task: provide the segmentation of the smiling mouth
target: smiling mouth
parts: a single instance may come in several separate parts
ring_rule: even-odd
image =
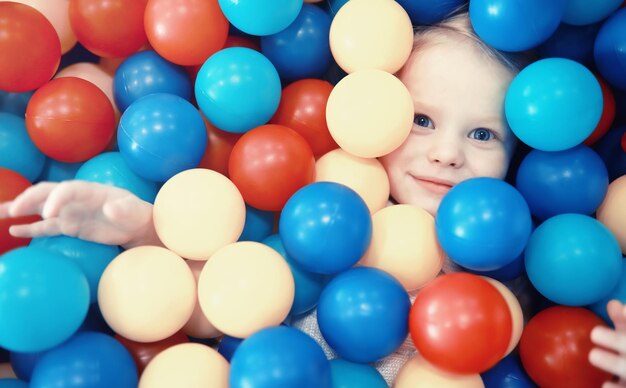
[[[413,176],[413,179],[421,186],[435,194],[445,195],[452,187],[453,183],[436,179],[427,178],[423,177],[417,177]]]

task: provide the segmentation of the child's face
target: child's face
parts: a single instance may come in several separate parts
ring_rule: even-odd
[[[442,198],[453,185],[470,178],[480,176],[503,178],[507,170],[515,140],[505,120],[503,105],[506,90],[514,75],[511,70],[487,57],[475,45],[462,43],[452,37],[441,36],[423,46],[410,57],[400,77],[412,95],[415,115],[412,131],[404,143],[397,149],[381,159],[389,177],[392,197],[400,203],[416,205],[435,215]]]

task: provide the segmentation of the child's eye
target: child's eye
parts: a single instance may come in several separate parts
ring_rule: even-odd
[[[415,115],[414,118],[414,123],[422,127],[431,128],[435,129],[431,119],[428,117],[424,115]]]
[[[488,129],[484,128],[479,128],[472,130],[468,136],[473,139],[476,140],[480,141],[484,141],[484,142],[492,140],[496,138],[496,136],[494,132]]]

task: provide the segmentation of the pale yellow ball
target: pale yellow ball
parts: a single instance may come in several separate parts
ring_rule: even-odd
[[[487,277],[483,277],[488,281],[500,292],[507,304],[512,317],[512,331],[510,343],[503,357],[503,358],[510,354],[519,342],[524,328],[524,322],[523,311],[517,297],[502,283],[494,279]]]
[[[404,365],[400,370],[394,384],[394,388],[484,388],[484,384],[479,374],[463,375],[458,375],[449,373],[436,368],[426,361],[421,355],[417,354]]]
[[[290,268],[282,256],[273,249],[261,243],[247,241],[234,243],[224,247],[215,253],[206,263],[200,275],[198,286],[198,296],[202,310],[209,321],[219,330],[228,335],[240,338],[244,338],[263,328],[280,324],[287,316],[292,306],[295,292],[294,280]]]
[[[182,258],[164,248],[152,246],[142,246],[127,250],[119,255],[107,266],[100,280],[98,290],[98,302],[104,319],[115,332],[128,339],[139,342],[154,342],[167,338],[181,329],[189,319],[196,302],[196,286],[192,272]]]
[[[602,203],[596,213],[596,218],[607,227],[608,227],[617,239],[619,243],[623,255],[626,255],[626,174],[614,181],[609,185],[607,193]]]
[[[245,203],[240,193],[232,181],[216,171],[198,168],[184,171],[170,178],[159,191],[154,202],[153,215],[155,228],[158,236],[165,246],[186,259],[201,260],[206,260],[216,251],[222,247],[238,240],[243,230],[245,222]]]

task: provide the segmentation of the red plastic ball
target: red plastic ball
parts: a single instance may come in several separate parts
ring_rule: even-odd
[[[74,77],[63,77],[51,81],[36,91],[31,98],[26,108],[26,124],[27,130],[33,142],[44,154],[58,161],[71,163],[84,161],[98,154],[106,148],[115,131],[115,117],[112,105],[107,96],[96,86],[90,82]]]
[[[270,123],[283,125],[293,129],[305,138],[311,147],[316,158],[338,147],[329,132],[326,120],[326,106],[333,87],[329,82],[315,79],[303,79],[289,85],[283,89],[280,104]]]
[[[261,210],[274,211],[280,210],[293,193],[302,187],[313,182],[315,175],[315,161],[311,148],[304,138],[288,127],[269,124],[252,129],[243,135],[234,146],[229,161],[229,174],[230,178],[240,191],[246,203],[253,207]]]
[[[61,55],[61,44],[57,32],[49,21],[37,10],[24,4],[9,2],[0,2],[0,90],[11,92],[24,92],[33,90],[41,86],[51,79],[59,66]]]
[[[156,355],[172,346],[189,342],[189,338],[184,333],[180,331],[165,339],[155,342],[145,343],[133,341],[119,335],[114,336],[130,353],[137,367],[139,375],[141,374],[147,365]]]
[[[71,26],[78,40],[84,47],[98,56],[107,57],[123,57],[134,53],[140,49],[147,41],[143,23],[145,9],[148,0],[109,0],[105,1],[99,0],[71,0],[69,8],[69,18]]]
[[[238,133],[232,133],[223,131],[217,128],[210,123],[205,118],[205,122],[207,129],[207,146],[202,160],[197,167],[210,169],[218,172],[228,177],[228,166],[230,155],[235,144],[242,135]]]
[[[149,0],[146,8],[144,22],[146,34],[151,45],[162,57],[176,64],[187,66],[201,64],[211,55],[223,47],[227,37],[229,28],[229,23],[222,12],[217,0]]]
[[[564,383],[570,388],[600,387],[604,381],[610,380],[611,375],[596,368],[589,363],[588,354],[593,346],[590,337],[591,330],[598,325],[607,326],[601,319],[587,309],[576,307],[554,306],[540,312],[529,321],[523,332],[520,342],[520,355],[524,368],[533,381],[542,387],[562,387]]]
[[[9,234],[9,227],[13,225],[25,224],[29,224],[40,220],[39,216],[27,216],[14,218],[0,219],[0,255],[8,251],[15,248],[28,245],[31,239],[14,237]],[[0,203],[12,200],[29,187],[32,185],[27,179],[20,174],[11,170],[4,168],[0,168]]]
[[[600,85],[603,96],[603,111],[599,122],[594,130],[584,142],[584,145],[591,146],[604,136],[612,126],[616,113],[616,104],[613,92],[608,84],[599,76],[596,73],[595,75]]]
[[[472,374],[484,372],[494,366],[504,355],[510,342],[512,333],[512,319],[507,303],[498,290],[485,279],[469,273],[454,273],[438,277],[422,289],[418,294],[410,311],[409,318],[409,330],[415,346],[427,361],[439,368],[456,374]]]

